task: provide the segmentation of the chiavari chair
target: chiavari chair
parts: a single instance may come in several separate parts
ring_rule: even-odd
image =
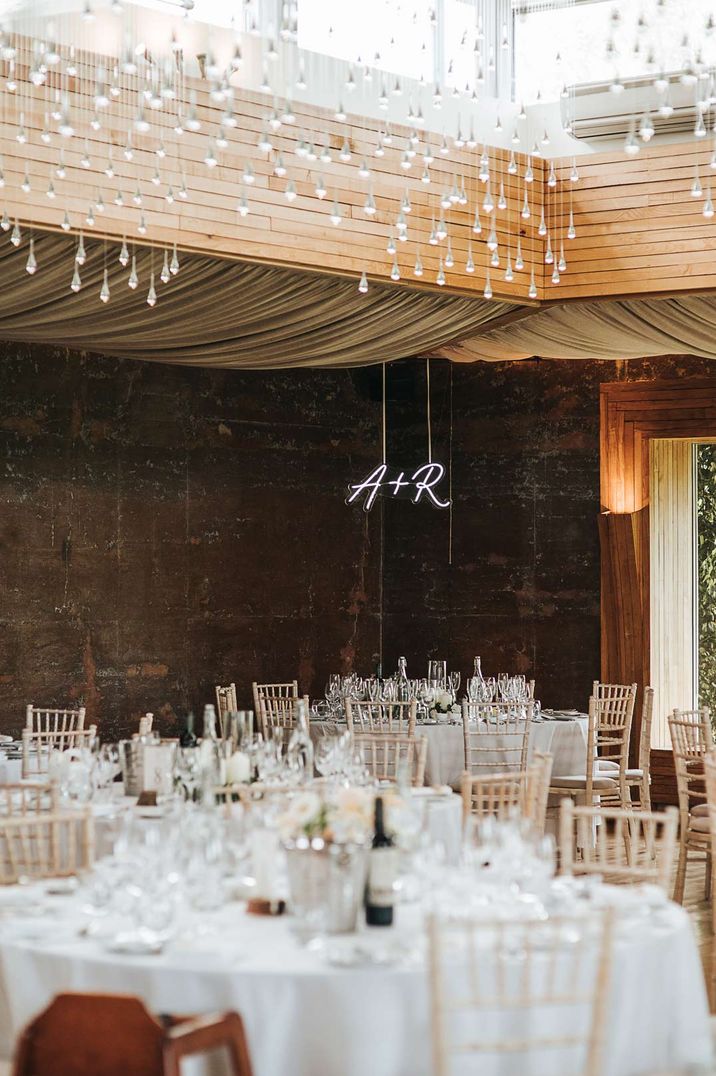
[[[236,1013],[188,1018],[166,1016],[161,1023],[149,1014],[140,1000],[131,996],[65,993],[57,996],[46,1010],[33,1019],[19,1038],[11,1076],[121,1076],[180,1076],[182,1058],[224,1049],[228,1054],[231,1076],[252,1076],[252,1068],[242,1021]]]
[[[59,793],[57,785],[34,783],[13,783],[0,785],[0,817],[23,816],[49,811],[55,811],[59,809]]]
[[[552,755],[536,753],[531,762],[521,771],[475,776],[465,773],[462,778],[461,789],[463,808],[463,824],[471,816],[480,819],[491,816],[501,820],[507,820],[515,816],[524,818],[532,822],[537,832],[544,832],[552,763]]]
[[[423,736],[411,736],[384,732],[355,735],[354,744],[369,772],[376,780],[399,781],[404,773],[409,777],[410,783],[413,787],[423,786],[427,753],[427,738]]]
[[[95,725],[90,725],[87,729],[36,731],[27,727],[22,730],[22,768],[21,772],[23,780],[45,776],[48,772],[50,756],[53,752],[62,752],[72,749],[90,749],[95,741],[97,730]]]
[[[79,811],[50,811],[4,817],[0,817],[0,885],[14,884],[21,880],[72,876],[91,867],[94,859],[94,824],[91,810]]]
[[[254,711],[257,715],[260,708],[259,704],[262,699],[286,698],[295,699],[299,697],[298,685],[298,681],[294,680],[290,682],[274,683],[262,683],[252,682],[252,690],[254,702]]]
[[[662,812],[636,811],[597,806],[576,806],[571,799],[564,799],[561,803],[559,837],[560,870],[562,874],[575,876],[596,875],[611,883],[654,884],[667,891],[670,886],[676,855],[678,812],[674,807]]]
[[[534,704],[531,700],[524,704],[509,702],[470,702],[466,700],[462,704],[463,735],[466,772],[473,775],[498,772],[523,771],[527,764],[530,725]]]
[[[434,1076],[448,1076],[453,1072],[503,1071],[512,1073],[537,1071],[556,1076],[601,1076],[613,938],[613,913],[610,908],[595,918],[555,917],[541,923],[430,915],[427,924]],[[565,937],[572,939],[566,951]]]
[[[238,708],[236,690],[236,684],[233,682],[227,686],[223,687],[219,685],[215,687],[217,710],[220,734],[222,739],[227,737],[229,732],[228,723],[228,714],[237,712]]]
[[[704,763],[706,756],[714,748],[713,735],[708,706],[698,710],[683,710],[675,709],[668,719],[677,783],[680,822],[679,829],[679,857],[673,899],[681,904],[683,898],[687,860],[690,851],[705,852],[707,856],[706,895],[710,894],[711,882],[710,858],[711,854],[709,812],[706,794]]]
[[[271,697],[259,698],[258,719],[259,730],[266,739],[295,728],[296,722],[298,696],[277,696]],[[305,695],[303,699],[307,715],[310,707],[309,696]]]
[[[25,727],[35,732],[44,733],[66,733],[84,729],[86,710],[84,706],[72,709],[63,709],[47,707],[37,707],[29,703],[26,708],[26,722]]]
[[[348,731],[360,735],[370,733],[390,733],[411,736],[415,735],[417,712],[417,700],[405,702],[383,702],[357,701],[347,697],[345,701],[346,715]]]
[[[567,794],[583,805],[593,805],[597,795],[601,804],[617,804],[624,809],[631,809],[631,796],[627,780],[629,742],[637,684],[625,685],[602,684],[595,680],[589,703],[586,755],[583,773],[553,777],[549,792],[563,796]]]

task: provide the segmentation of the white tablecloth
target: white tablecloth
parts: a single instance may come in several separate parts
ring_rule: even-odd
[[[331,968],[315,951],[300,947],[290,933],[290,919],[265,919],[246,915],[241,905],[233,904],[201,918],[208,931],[186,930],[162,956],[120,957],[106,952],[96,940],[78,937],[77,897],[53,897],[50,914],[20,924],[5,917],[0,934],[0,1056],[9,1057],[12,1041],[28,1020],[62,990],[126,992],[141,996],[152,1011],[189,1014],[236,1008],[244,1018],[256,1076],[427,1076],[430,1072],[430,1027],[426,968],[420,963],[380,967]],[[671,904],[654,921],[644,918],[619,930],[612,971],[603,1076],[633,1076],[711,1061],[708,1010],[699,955],[686,912]],[[419,936],[421,929],[417,906],[398,906],[396,929],[379,933],[381,941]]]
[[[17,757],[13,758],[9,758],[4,752],[0,751],[0,785],[18,783],[22,777],[22,759]]]
[[[587,740],[587,717],[583,716],[572,720],[543,720],[530,723],[528,752],[530,757],[536,752],[553,754],[552,775],[561,776],[584,772]],[[416,733],[427,736],[428,746],[425,780],[426,785],[448,785],[458,791],[465,766],[463,724],[426,724],[416,726]],[[311,722],[312,737],[319,738],[326,726],[326,722]]]

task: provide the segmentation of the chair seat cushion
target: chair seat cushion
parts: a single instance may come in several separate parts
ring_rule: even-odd
[[[552,777],[550,781],[550,787],[559,788],[586,788],[587,778],[585,775],[569,775],[565,776]],[[595,791],[605,791],[618,789],[618,782],[601,774],[595,774],[593,779],[592,786]]]
[[[708,834],[710,831],[710,821],[708,817],[702,816],[695,816],[692,814],[689,819],[689,831],[692,832]]]
[[[626,769],[625,774],[628,779],[639,780],[643,778],[644,774],[643,770],[639,768],[632,769]]]
[[[709,812],[709,808],[707,803],[700,803],[691,808],[690,813],[690,817],[708,817]]]
[[[619,764],[611,759],[599,758],[597,761],[597,768],[604,771],[619,771]]]
[[[598,769],[605,774],[617,774],[619,770],[619,764],[608,759],[599,759],[597,762]],[[639,780],[644,776],[642,768],[629,768],[625,770],[626,779]]]

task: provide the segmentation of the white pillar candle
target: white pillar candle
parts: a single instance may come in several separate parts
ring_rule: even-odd
[[[230,757],[226,763],[226,782],[230,784],[244,783],[250,780],[251,772],[251,768],[249,756],[245,752],[235,751]]]

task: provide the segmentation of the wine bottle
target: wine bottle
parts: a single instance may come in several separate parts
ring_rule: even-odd
[[[365,901],[366,924],[370,926],[389,926],[393,924],[394,910],[394,885],[397,875],[397,852],[392,837],[386,832],[384,820],[384,806],[382,797],[376,797],[375,804],[374,837],[369,855],[368,874]]]
[[[194,731],[194,715],[192,710],[187,714],[185,730],[180,734],[180,747],[187,748],[195,747],[197,743],[197,738]]]

